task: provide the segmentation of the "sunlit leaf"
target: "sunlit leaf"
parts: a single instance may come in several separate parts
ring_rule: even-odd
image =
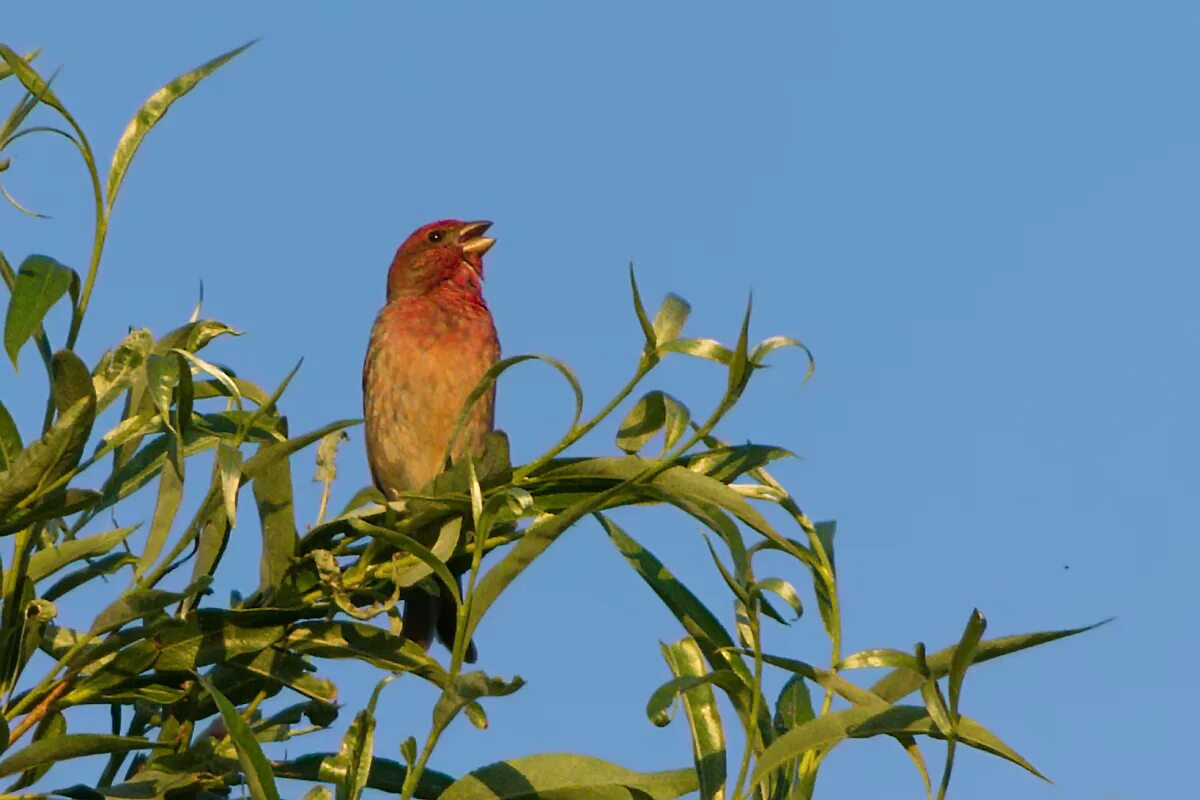
[[[167,112],[174,102],[192,90],[199,82],[252,45],[251,41],[211,60],[200,66],[176,78],[148,98],[129,123],[121,137],[114,152],[108,178],[105,205],[106,213],[111,212],[115,199],[131,161],[146,134]]]
[[[47,312],[79,279],[74,271],[47,256],[33,255],[25,259],[20,265],[5,319],[4,336],[5,349],[16,368],[19,350],[41,324]],[[0,44],[0,56],[5,48]]]
[[[441,800],[532,800],[537,797],[564,800],[671,800],[697,790],[700,784],[693,768],[653,773],[638,773],[594,757],[562,754],[545,754],[513,759],[482,767],[459,779],[441,795]]]
[[[251,796],[257,800],[278,800],[279,797],[271,767],[253,733],[238,711],[212,684],[207,678],[201,676],[199,680],[209,694],[215,701],[235,746]]]
[[[710,685],[698,685],[683,692],[681,698],[690,728],[694,760],[701,800],[724,800],[727,777],[727,761],[725,736],[715,695]],[[672,644],[662,646],[662,652],[672,672],[679,678],[698,678],[712,674],[707,671],[702,653],[695,640],[689,637]],[[736,679],[732,672],[726,672],[731,677]],[[733,687],[736,692],[741,687]]]

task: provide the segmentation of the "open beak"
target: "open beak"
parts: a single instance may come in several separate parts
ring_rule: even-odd
[[[475,221],[466,223],[459,229],[458,237],[459,243],[465,253],[481,256],[495,244],[495,239],[483,235],[492,225],[492,221]]]

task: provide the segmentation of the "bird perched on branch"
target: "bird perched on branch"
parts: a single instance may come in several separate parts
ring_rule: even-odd
[[[377,487],[390,501],[405,491],[419,491],[442,470],[444,456],[464,401],[500,355],[493,319],[482,295],[483,256],[496,240],[484,235],[492,222],[444,220],[418,227],[398,249],[387,275],[387,302],[377,316],[370,337],[363,373],[365,432],[368,461]],[[456,623],[454,601],[444,591],[437,599],[417,589],[405,601],[402,634],[428,648],[434,635],[447,647],[453,643]],[[450,454],[454,462],[468,453],[478,456],[493,425],[494,387],[490,387],[472,408]],[[466,661],[475,661],[474,644],[468,648]]]

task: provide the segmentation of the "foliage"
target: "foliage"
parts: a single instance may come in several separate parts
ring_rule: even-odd
[[[313,782],[312,797],[358,798],[367,787],[408,798],[677,797],[697,790],[703,798],[809,798],[825,755],[850,738],[890,737],[909,755],[930,796],[934,789],[918,740],[944,740],[943,796],[958,746],[983,750],[1040,775],[1025,758],[960,710],[964,675],[973,664],[1077,633],[1079,629],[984,640],[985,618],[974,610],[959,641],[935,653],[875,649],[844,655],[832,522],[814,523],[765,468],[790,453],[778,446],[722,443],[713,433],[774,349],[804,346],[785,336],[749,343],[749,307],[734,345],[681,336],[690,307],[672,295],[651,319],[630,272],[633,306],[645,343],[633,377],[596,415],[584,419],[582,388],[568,367],[546,356],[521,356],[498,363],[472,397],[512,366],[536,358],[559,372],[575,394],[574,421],[558,443],[529,464],[511,465],[505,436],[496,433],[483,457],[457,464],[426,488],[386,507],[374,490],[361,490],[343,512],[326,518],[337,447],[351,419],[292,436],[278,404],[291,376],[272,392],[199,355],[214,338],[238,334],[223,322],[198,317],[161,336],[137,328],[90,366],[76,352],[118,190],[141,141],[174,103],[248,44],[180,76],[148,99],[121,136],[105,179],[83,131],[28,57],[0,45],[0,79],[21,92],[0,133],[0,150],[32,133],[65,137],[83,157],[95,206],[94,245],[83,274],[46,255],[29,255],[14,270],[0,254],[0,272],[11,293],[4,324],[4,347],[15,368],[31,340],[50,378],[41,436],[25,444],[7,409],[0,404],[0,533],[5,539],[0,624],[0,777],[11,778],[7,793],[56,784],[54,766],[79,756],[107,754],[107,765],[87,784],[45,791],[39,796],[221,798],[243,784],[253,797],[277,798],[279,777]],[[485,701],[517,692],[524,681],[463,670],[467,644],[501,594],[559,537],[588,517],[599,521],[615,548],[678,620],[685,636],[662,649],[670,679],[648,694],[647,716],[656,725],[668,725],[678,704],[692,733],[692,766],[640,774],[585,755],[536,755],[488,765],[457,779],[427,767],[441,735],[458,716],[486,727]],[[672,506],[709,530],[707,550],[730,592],[732,629],[605,512],[646,503]],[[662,390],[643,393],[621,421],[615,442],[622,455],[563,455],[632,396],[663,359],[704,359],[726,374],[725,396],[704,416]],[[405,741],[402,762],[375,757],[375,704],[387,680],[407,672],[439,689],[424,742]],[[272,746],[333,726],[340,715],[328,661],[360,660],[388,675],[347,727],[340,751],[271,760]],[[403,637],[396,606],[409,594],[443,583],[457,605],[456,638],[446,664]],[[263,541],[259,585],[224,608],[208,597],[235,524],[255,525],[244,511],[248,488]],[[830,649],[827,667],[762,651],[762,629],[767,622],[788,625],[804,611],[794,575],[808,578]],[[292,458],[315,444],[323,495],[316,523],[301,533],[292,503]],[[86,630],[59,624],[56,609],[82,586],[110,598]],[[104,529],[103,521],[134,493],[155,486],[154,510],[141,526]],[[87,704],[110,708],[112,731],[67,732]],[[71,316],[63,347],[55,350],[43,322],[50,308],[69,301]],[[769,550],[789,556],[794,578],[759,575],[757,557]],[[188,477],[206,487],[194,515],[178,520]],[[866,689],[846,676],[862,667],[887,667],[890,673]],[[767,668],[791,676],[774,702],[761,690]],[[120,420],[106,432],[95,428],[101,412],[120,401]],[[729,726],[740,729],[747,746],[731,762],[727,746]],[[761,507],[781,508],[791,529],[777,530]],[[26,124],[37,109],[60,118],[61,126]],[[210,473],[195,476],[198,455],[213,455]]]

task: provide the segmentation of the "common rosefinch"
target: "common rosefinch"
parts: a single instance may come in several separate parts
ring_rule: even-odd
[[[367,458],[377,487],[390,501],[402,492],[420,490],[442,470],[444,454],[467,396],[500,355],[493,319],[482,296],[483,255],[495,242],[484,234],[492,223],[443,220],[418,228],[398,249],[387,276],[387,301],[374,322],[362,375]],[[427,649],[435,632],[440,642],[452,645],[455,629],[454,602],[445,592],[436,599],[417,589],[404,601],[403,634]],[[494,388],[490,388],[472,408],[450,456],[455,462],[466,454],[479,455],[486,435],[493,426]],[[474,644],[468,648],[466,661],[475,661]]]

